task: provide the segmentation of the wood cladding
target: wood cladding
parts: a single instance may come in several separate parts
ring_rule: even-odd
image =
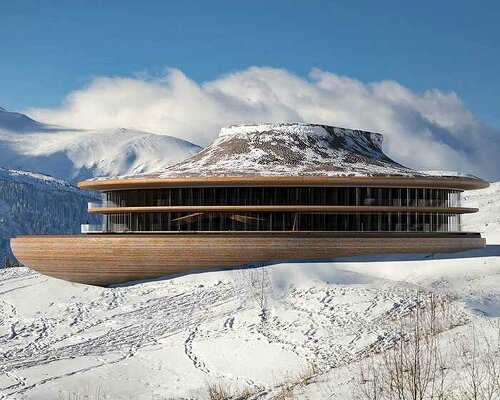
[[[338,186],[393,187],[431,188],[439,188],[464,190],[479,189],[488,187],[489,183],[480,179],[476,179],[461,177],[435,177],[403,176],[296,176],[281,176],[277,177],[263,176],[214,176],[208,177],[164,178],[135,178],[91,180],[81,182],[77,185],[84,190],[101,191],[125,189],[146,189],[176,187],[203,187],[226,186]]]
[[[133,207],[105,207],[89,208],[89,213],[100,214],[113,214],[132,213],[155,212],[191,212],[195,213],[200,212],[295,212],[312,213],[335,212],[343,213],[372,212],[429,212],[433,213],[437,212],[442,213],[474,213],[478,211],[478,208],[456,207],[411,207],[389,206],[343,206],[289,205],[262,205],[242,206],[235,205],[231,206],[155,206]]]
[[[282,261],[321,260],[339,257],[388,253],[419,253],[456,252],[485,246],[485,240],[478,235],[468,234],[368,234],[358,235],[321,233],[299,234],[290,233],[250,234],[227,233],[205,234],[196,234],[149,235],[120,234],[67,236],[22,236],[12,239],[11,246],[16,258],[25,265],[45,275],[80,283],[99,285],[106,285],[136,280],[151,279],[167,275],[183,273],[192,271],[229,268],[252,263],[274,263]]]

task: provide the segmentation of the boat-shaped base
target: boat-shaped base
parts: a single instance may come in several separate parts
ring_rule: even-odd
[[[392,253],[422,253],[455,252],[485,247],[485,240],[477,233],[413,233],[389,232],[365,233],[297,232],[259,232],[197,233],[142,234],[99,234],[56,236],[37,235],[16,237],[11,242],[12,251],[21,263],[43,274],[69,281],[102,286],[130,281],[157,278],[163,276],[201,270],[229,268],[254,263],[272,263],[288,261],[319,260],[350,256]]]

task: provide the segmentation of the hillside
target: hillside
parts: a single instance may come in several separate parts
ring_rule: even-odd
[[[54,128],[49,125],[46,125],[34,120],[27,116],[23,114],[15,112],[10,112],[6,110],[2,107],[0,107],[0,129],[9,131],[18,132],[49,131]]]
[[[7,257],[14,259],[9,245],[11,237],[19,234],[42,233],[80,233],[80,224],[87,220],[91,221],[96,219],[87,213],[87,202],[96,199],[94,194],[78,189],[67,182],[43,175],[0,168],[0,261]]]
[[[496,243],[500,243],[500,183],[494,183],[489,186],[491,187],[478,191],[468,191],[463,194],[462,200],[467,206],[480,208],[481,212],[478,214],[463,215],[463,224],[464,230],[475,231],[479,231],[485,233],[489,239]]]
[[[198,152],[202,147],[174,137],[124,129],[107,129],[97,130],[69,129],[44,124],[34,120],[25,115],[0,109],[0,151],[2,155],[0,167],[35,172],[74,182],[99,176],[104,176],[152,172],[166,167]]]
[[[398,318],[429,303],[435,296],[450,299],[447,335],[462,334],[473,324],[494,338],[491,323],[500,320],[500,245],[497,227],[500,183],[488,189],[464,194],[468,201],[488,205],[477,215],[465,221],[465,226],[476,226],[485,230],[489,246],[485,249],[458,254],[407,255],[354,258],[321,263],[281,264],[264,268],[203,273],[110,288],[91,287],[48,278],[23,268],[0,271],[0,398],[53,399],[101,392],[114,399],[208,398],[207,384],[226,385],[234,390],[246,388],[259,394],[259,400],[279,395],[283,382],[295,381],[314,365],[314,378],[293,387],[289,399],[351,398],[350,379],[355,376],[359,360],[373,356],[380,349],[393,346],[400,338]]]

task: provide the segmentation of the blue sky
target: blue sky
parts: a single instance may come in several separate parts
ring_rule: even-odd
[[[19,1],[2,3],[0,17],[0,105],[12,110],[22,110],[32,107],[56,107],[71,90],[83,87],[95,76],[131,76],[146,71],[151,74],[159,73],[166,66],[177,68],[199,82],[214,79],[226,73],[244,69],[252,65],[284,68],[305,77],[313,66],[366,82],[391,79],[417,92],[432,88],[455,92],[480,119],[496,126],[500,126],[500,81],[498,74],[500,59],[500,1],[442,1],[338,1],[255,1],[143,1],[139,2],[117,1]]]

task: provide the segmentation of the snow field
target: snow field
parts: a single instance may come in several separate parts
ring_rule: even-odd
[[[0,270],[0,399],[51,399],[101,390],[114,399],[193,398],[207,398],[207,383],[222,382],[237,390],[247,388],[271,399],[280,384],[297,376],[312,366],[319,374],[311,384],[296,387],[292,394],[297,398],[323,398],[335,393],[349,399],[348,385],[359,361],[391,346],[400,339],[397,320],[435,296],[452,296],[455,300],[451,303],[454,329],[448,332],[451,336],[472,322],[485,326],[500,317],[500,256],[497,226],[498,183],[472,196],[466,193],[467,200],[486,205],[477,217],[463,222],[485,232],[489,246],[485,249],[451,255],[444,254],[361,257],[321,263],[282,264],[255,269],[210,272],[107,288],[101,288],[70,283],[43,276],[24,268]],[[256,291],[250,283],[264,279],[265,292]]]

